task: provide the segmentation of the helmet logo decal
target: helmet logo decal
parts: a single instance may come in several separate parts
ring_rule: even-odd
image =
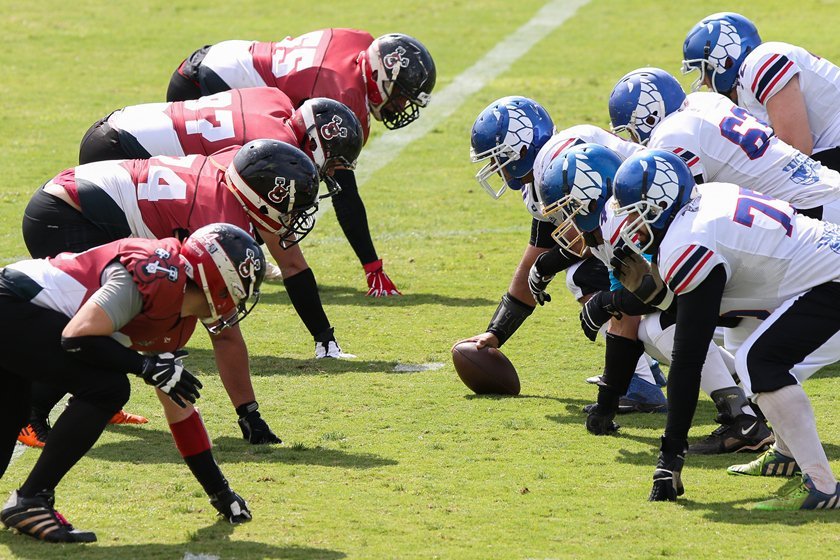
[[[718,38],[709,56],[709,61],[718,68],[720,72],[732,65],[726,66],[727,58],[731,58],[733,62],[737,60],[741,53],[741,39],[739,34],[732,24],[724,20],[719,20],[720,30]]]
[[[603,179],[599,171],[592,168],[589,163],[588,158],[585,154],[578,154],[575,159],[575,174],[574,181],[570,190],[570,195],[581,203],[580,215],[589,215],[589,202],[596,200],[601,196]],[[566,158],[565,164],[571,158]]]
[[[247,248],[245,252],[245,257],[239,265],[238,270],[239,275],[243,278],[251,278],[255,272],[261,270],[261,264],[260,260],[256,258],[256,254],[252,248]]]
[[[334,115],[331,120],[331,121],[321,126],[320,131],[321,136],[326,140],[330,140],[337,137],[344,138],[348,137],[348,128],[340,126],[343,121],[338,115]]]
[[[635,114],[635,121],[634,126],[641,134],[643,138],[650,135],[654,128],[664,116],[665,110],[665,104],[661,93],[655,85],[647,78],[639,79],[640,89],[639,97]]]
[[[679,196],[679,176],[676,170],[670,162],[659,156],[654,156],[655,168],[645,198],[663,210],[672,206]]]
[[[289,194],[289,190],[286,186],[286,177],[277,176],[275,179],[275,186],[272,190],[268,192],[267,197],[270,202],[277,204],[281,202],[287,198]]]
[[[393,51],[383,56],[382,60],[385,68],[392,70],[398,66],[403,68],[408,67],[410,60],[408,57],[404,57],[406,52],[405,47],[399,46]]]
[[[523,110],[513,107],[508,107],[508,125],[505,137],[502,143],[512,148],[515,152],[514,159],[518,159],[522,146],[530,147],[534,141],[534,125],[531,119]]]

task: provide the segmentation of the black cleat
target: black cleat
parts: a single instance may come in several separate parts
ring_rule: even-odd
[[[776,441],[772,432],[767,425],[765,420],[750,415],[742,414],[735,418],[733,422],[721,425],[708,436],[699,442],[689,446],[689,453],[696,454],[721,454],[748,451],[760,452],[765,450]]]
[[[19,496],[18,491],[14,491],[0,512],[0,520],[7,527],[13,530],[47,542],[60,543],[87,543],[97,541],[96,536],[93,532],[77,530],[58,512],[54,508],[54,493],[40,493],[30,498]]]

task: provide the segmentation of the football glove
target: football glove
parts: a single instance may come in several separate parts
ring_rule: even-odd
[[[210,496],[210,503],[220,514],[232,524],[238,524],[247,522],[252,520],[252,515],[245,500],[229,487]]]
[[[671,302],[673,295],[668,289],[661,277],[656,264],[649,263],[646,259],[625,245],[616,249],[610,262],[615,276],[623,286],[633,293],[643,303],[667,309]]]
[[[583,306],[580,313],[580,321],[581,327],[584,333],[589,340],[594,342],[602,326],[608,322],[611,317],[619,319],[623,316],[615,307],[612,301],[611,292],[607,291],[601,291],[593,295]]]
[[[540,272],[540,259],[549,253],[544,253],[535,260],[529,271],[528,282],[529,289],[535,301],[542,306],[547,302],[551,301],[551,296],[545,290],[554,277],[554,274],[544,275]]]
[[[383,270],[383,263],[382,259],[363,265],[369,290],[366,295],[374,297],[383,297],[393,295],[402,295],[393,282]]]
[[[266,422],[262,419],[258,409],[259,405],[254,401],[236,408],[238,416],[238,423],[242,433],[243,439],[254,445],[269,444],[281,444],[282,440],[274,434]]]
[[[176,404],[182,408],[186,408],[185,400],[194,403],[200,396],[198,389],[204,387],[199,380],[183,367],[182,360],[187,355],[186,351],[178,351],[174,353],[169,352],[154,356],[145,357],[142,371],[140,375],[147,384],[154,386],[163,392]]]
[[[618,431],[620,426],[614,422],[615,412],[609,412],[605,413],[599,409],[599,407],[596,403],[590,410],[587,416],[585,424],[588,431],[594,435],[611,435]]]
[[[653,477],[653,486],[649,496],[649,501],[676,501],[678,496],[684,495],[684,488],[681,478],[681,471],[683,467],[687,448],[687,441],[678,442],[662,435],[660,452],[656,468]]]

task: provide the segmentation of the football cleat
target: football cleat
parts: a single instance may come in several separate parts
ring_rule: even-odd
[[[112,416],[108,423],[111,424],[143,424],[148,423],[148,419],[146,417],[127,412],[124,410],[120,410]]]
[[[786,511],[828,509],[840,509],[840,483],[837,484],[833,493],[824,493],[817,490],[808,474],[803,474],[801,483],[789,492],[779,497],[757,503],[753,507],[753,509],[767,511]]]
[[[638,401],[627,397],[622,397],[619,399],[618,414],[641,413],[663,413],[667,412],[667,403],[647,402]]]
[[[770,448],[754,460],[746,464],[733,465],[727,468],[727,472],[732,475],[763,476],[776,476],[789,477],[801,475],[801,471],[795,459],[780,453],[773,445]]]
[[[229,487],[210,496],[210,503],[220,514],[232,524],[238,524],[247,522],[252,520],[252,515],[246,501]]]
[[[43,448],[51,428],[47,419],[42,419],[33,415],[28,423],[20,432],[18,436],[18,441],[30,447]]]
[[[350,359],[358,357],[355,355],[343,352],[338,344],[335,340],[328,340],[330,341],[320,342],[316,341],[315,346],[315,358],[318,359],[328,358],[345,359]]]
[[[699,442],[689,446],[689,453],[696,454],[718,454],[751,451],[763,451],[775,442],[775,438],[764,420],[743,413],[730,424],[723,424],[716,429],[708,436]]]
[[[266,261],[266,266],[265,281],[282,282],[283,280],[282,272],[279,266],[271,262]]]
[[[93,532],[76,530],[60,513],[54,509],[54,493],[40,493],[30,498],[19,496],[17,489],[11,495],[0,513],[0,520],[7,527],[13,530],[43,541],[61,543],[81,543],[96,542],[96,536]]]

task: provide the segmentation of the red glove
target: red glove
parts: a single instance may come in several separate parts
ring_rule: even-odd
[[[366,274],[366,278],[369,288],[367,295],[375,297],[383,297],[391,295],[402,295],[391,280],[383,270],[382,259],[363,265]]]

